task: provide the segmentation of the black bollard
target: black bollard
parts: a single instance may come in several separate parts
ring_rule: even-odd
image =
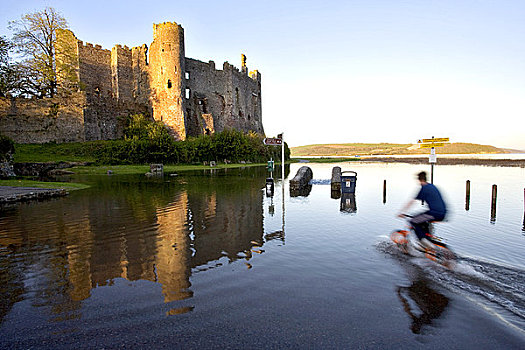
[[[492,191],[491,210],[491,223],[494,223],[496,220],[496,213],[497,195],[497,185],[494,184],[492,187]]]
[[[525,234],[525,187],[524,190],[524,212],[523,225],[522,232],[524,232]]]
[[[386,196],[387,192],[386,185],[386,178],[383,183],[383,204],[386,204]]]
[[[469,211],[470,207],[470,180],[467,180],[466,183],[466,193],[465,206],[465,210],[468,211]]]

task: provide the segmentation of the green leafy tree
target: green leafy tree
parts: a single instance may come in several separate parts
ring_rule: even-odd
[[[151,141],[157,144],[164,144],[168,142],[173,142],[173,138],[170,136],[168,131],[162,122],[152,120],[142,114],[134,114],[129,116],[127,127],[124,129],[125,140],[146,140]]]
[[[4,37],[0,37],[0,96],[5,96],[8,91],[8,80],[9,60],[9,56],[8,54],[10,45],[8,41]]]
[[[32,95],[39,97],[52,97],[56,94],[57,88],[57,82],[55,48],[57,37],[57,30],[68,28],[67,22],[55,9],[48,7],[43,10],[32,13],[25,14],[18,20],[10,22],[9,27],[13,32],[12,42],[23,59],[19,64],[19,69],[25,78],[20,85],[21,93]]]
[[[12,44],[4,37],[0,37],[0,97],[5,97],[8,93],[12,93],[16,88],[18,80],[18,76],[16,66],[10,62],[9,52],[12,48]]]

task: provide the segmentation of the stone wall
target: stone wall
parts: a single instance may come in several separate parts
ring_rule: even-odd
[[[128,103],[133,102],[133,90],[134,82],[133,75],[132,52],[127,46],[116,45],[112,48],[111,55],[112,84],[113,92],[113,98],[119,101]]]
[[[186,57],[186,70],[185,79],[186,89],[189,89],[189,99],[185,99],[189,125],[188,132],[191,136],[206,133],[206,129],[219,132],[225,129],[235,129],[247,132],[253,131],[264,135],[262,120],[260,74],[256,71],[249,76],[244,69],[240,71],[226,61],[223,65],[223,70],[216,70],[214,61],[207,63]]]
[[[76,93],[63,97],[59,97],[43,99],[5,98],[0,98],[0,133],[12,139],[18,143],[74,142],[78,142],[85,141],[83,112],[86,102],[84,93]]]
[[[216,70],[214,62],[205,63],[197,60],[186,58],[186,70],[184,78],[187,91],[185,97],[190,97],[185,100],[186,111],[188,118],[188,134],[194,136],[206,133],[207,128],[210,132],[224,130],[224,122],[229,113],[226,109],[227,81],[223,71]]]

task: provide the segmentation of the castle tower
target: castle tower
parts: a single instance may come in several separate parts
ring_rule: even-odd
[[[153,116],[155,120],[162,121],[168,128],[174,137],[179,140],[184,140],[186,137],[186,121],[184,109],[184,99],[186,94],[183,77],[185,73],[184,29],[175,22],[167,22],[159,24],[153,24],[153,41],[150,47],[149,54],[150,64],[149,68],[152,92],[152,98]]]
[[[78,90],[80,65],[79,60],[79,41],[75,36],[72,31],[65,29],[57,29],[56,34],[56,41],[55,45],[56,57],[56,66],[57,82],[59,90],[73,91]]]

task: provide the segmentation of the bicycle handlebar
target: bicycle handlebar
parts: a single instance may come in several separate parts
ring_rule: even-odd
[[[402,214],[398,214],[398,216],[402,216],[404,218],[413,218],[414,216],[408,214],[400,213]]]

